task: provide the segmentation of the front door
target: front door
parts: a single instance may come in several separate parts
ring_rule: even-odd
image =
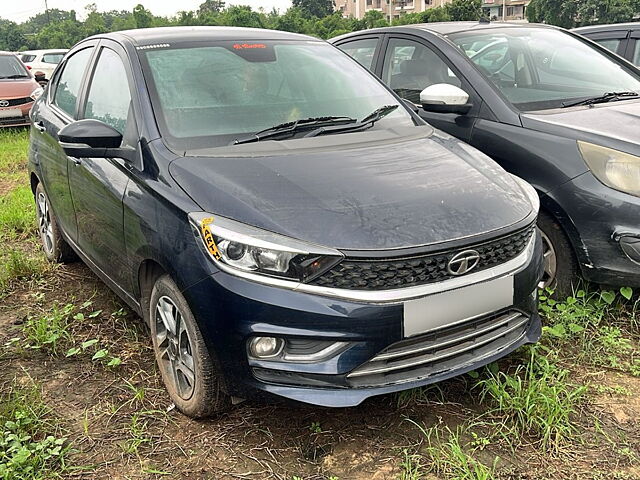
[[[470,94],[471,90],[439,55],[422,40],[404,37],[390,37],[385,52],[381,75],[382,80],[400,96],[419,106],[421,91],[431,85],[444,83],[453,85],[463,89]],[[449,113],[428,112],[420,108],[418,114],[433,126],[465,141],[470,139],[472,130],[479,106],[476,101],[472,110],[464,115]]]
[[[130,292],[131,286],[127,267],[123,225],[123,196],[129,180],[130,166],[123,159],[99,158],[73,158],[69,170],[69,181],[78,227],[77,243],[81,250],[96,266],[121,287]],[[132,118],[130,84],[123,60],[117,52],[107,47],[101,47],[87,88],[86,99],[81,106],[80,117],[100,120],[112,126],[125,136],[124,144],[135,126]]]
[[[58,131],[75,119],[77,106],[85,73],[89,64],[94,48],[90,46],[74,53],[65,61],[53,82],[49,91],[47,101],[39,105],[32,113],[32,119],[33,125],[31,131],[34,159],[40,166],[42,182],[49,198],[50,205],[62,230],[71,241],[75,242],[77,235],[77,226],[69,186],[68,176],[69,172],[69,159],[58,143]]]

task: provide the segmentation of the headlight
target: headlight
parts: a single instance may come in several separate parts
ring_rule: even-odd
[[[623,152],[582,141],[577,141],[581,155],[596,178],[604,184],[614,189],[636,196],[640,196],[640,157]]]
[[[243,274],[254,274],[291,280],[301,282],[307,282],[322,274],[342,260],[344,256],[336,250],[300,241],[225,218],[202,212],[195,212],[188,215],[196,234],[203,243],[210,257],[221,269],[230,273]]]
[[[31,97],[34,101],[36,100],[41,96],[44,91],[42,87],[37,87],[30,95],[30,99]]]

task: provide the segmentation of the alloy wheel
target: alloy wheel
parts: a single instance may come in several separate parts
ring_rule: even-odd
[[[54,249],[54,234],[50,216],[50,212],[46,196],[43,192],[39,192],[37,199],[37,208],[38,230],[45,250],[48,255],[52,254]]]
[[[181,313],[173,301],[167,296],[161,296],[158,301],[156,307],[155,322],[156,330],[155,334],[159,360],[167,373],[177,394],[184,400],[188,400],[193,395],[196,380],[194,359],[191,340]]]
[[[543,289],[547,287],[552,287],[556,279],[557,269],[557,255],[554,247],[548,236],[542,231],[541,232],[543,250],[544,270],[544,274],[538,286]]]

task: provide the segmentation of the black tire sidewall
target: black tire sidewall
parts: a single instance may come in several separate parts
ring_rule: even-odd
[[[208,350],[194,316],[186,300],[177,286],[168,275],[163,275],[156,280],[152,292],[148,308],[153,348],[157,364],[170,397],[178,410],[191,417],[198,418],[208,416],[216,412],[226,410],[230,404],[230,399],[222,390],[221,376]],[[194,362],[195,384],[192,396],[187,400],[180,397],[176,392],[171,375],[165,369],[159,357],[159,351],[156,339],[156,307],[159,299],[164,296],[170,298],[180,312],[190,340]]]
[[[546,236],[554,249],[556,256],[556,276],[554,282],[550,287],[558,298],[563,298],[567,296],[572,295],[574,290],[581,280],[580,279],[578,265],[573,248],[568,238],[560,224],[548,213],[541,211],[538,218],[538,227]]]

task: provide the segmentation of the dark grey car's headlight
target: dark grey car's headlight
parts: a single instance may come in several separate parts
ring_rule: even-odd
[[[636,196],[640,196],[640,157],[613,149],[582,141],[578,141],[578,147],[583,158],[593,174],[600,182],[614,189]]]
[[[255,274],[302,282],[309,281],[325,272],[343,259],[342,253],[336,250],[304,242],[222,217],[203,212],[189,213],[190,221],[211,258],[221,269],[231,273]]]

